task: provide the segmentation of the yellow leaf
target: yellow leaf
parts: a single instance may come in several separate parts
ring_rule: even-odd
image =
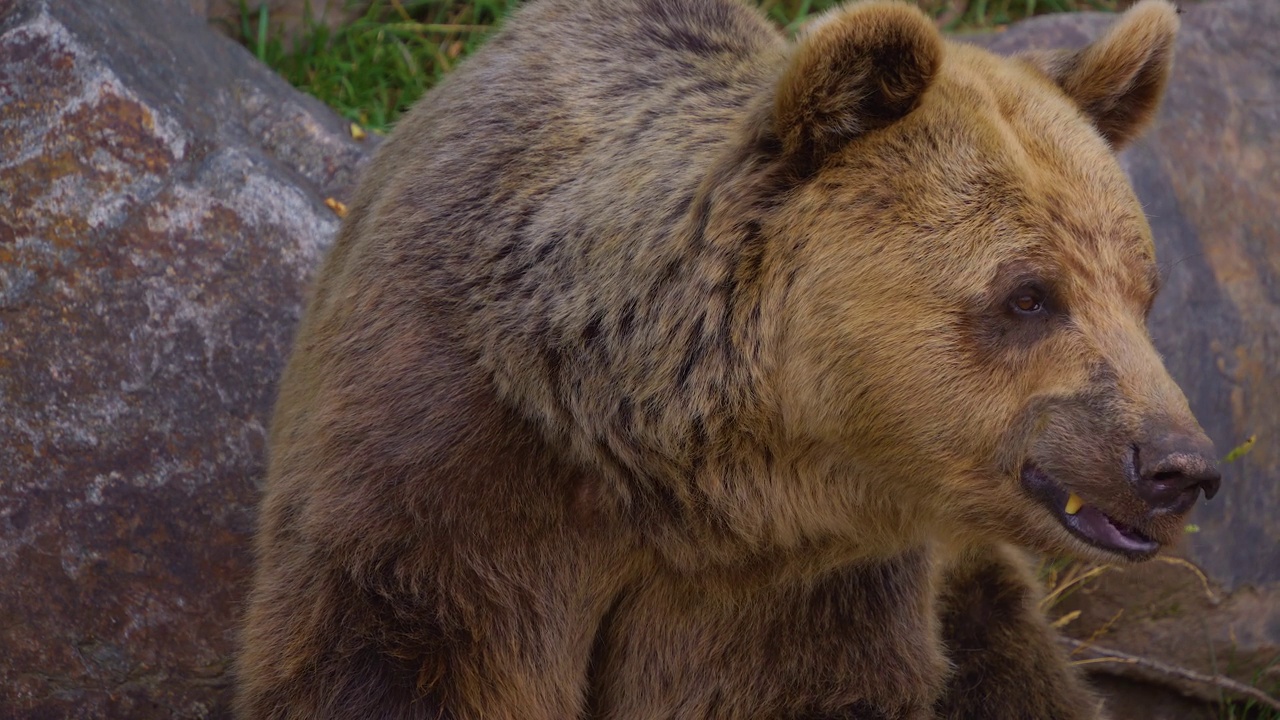
[[[338,217],[344,217],[347,215],[348,209],[345,204],[333,198],[327,198],[325,201],[325,205],[331,209]]]
[[[1245,441],[1235,448],[1230,451],[1225,457],[1223,461],[1225,463],[1234,462],[1252,450],[1256,442],[1257,438],[1256,434],[1248,437]]]

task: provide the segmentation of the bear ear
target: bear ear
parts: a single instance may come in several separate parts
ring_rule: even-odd
[[[806,172],[812,171],[827,155],[860,134],[889,124],[911,112],[934,78],[943,57],[943,40],[931,21],[916,8],[897,2],[867,2],[833,10],[807,26],[778,85],[774,107],[774,130],[784,153]]]
[[[1143,0],[1124,13],[1102,38],[1079,51],[1033,52],[1022,56],[1060,86],[1090,118],[1103,137],[1117,150],[1142,131],[1152,119],[1165,89],[1172,65],[1176,34],[1180,24],[1175,7],[1166,0]]]

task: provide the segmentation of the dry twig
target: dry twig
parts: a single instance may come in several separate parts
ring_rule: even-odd
[[[1055,606],[1065,593],[1086,583],[1112,567],[1108,565],[1093,566],[1086,569],[1081,569],[1085,566],[1073,565],[1064,574],[1062,580],[1054,585],[1040,601],[1040,609],[1046,610]]]
[[[1155,558],[1158,561],[1168,564],[1184,567],[1190,570],[1196,575],[1200,582],[1207,599],[1211,605],[1216,605],[1221,601],[1213,591],[1210,582],[1205,574],[1195,565],[1189,561],[1175,556],[1166,556],[1162,555]]]

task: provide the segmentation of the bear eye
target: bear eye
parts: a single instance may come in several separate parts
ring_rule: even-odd
[[[1040,288],[1032,286],[1024,286],[1016,291],[1010,296],[1009,305],[1015,314],[1027,316],[1037,315],[1045,311],[1045,294]]]

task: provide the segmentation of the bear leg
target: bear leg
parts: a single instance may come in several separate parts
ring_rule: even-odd
[[[442,713],[436,698],[420,690],[424,664],[420,645],[411,629],[394,626],[397,611],[404,612],[405,606],[369,592],[342,571],[324,567],[321,560],[298,567],[282,568],[278,548],[270,548],[260,559],[262,567],[272,570],[271,582],[261,582],[250,602],[242,637],[243,648],[237,663],[236,717],[245,720],[335,720],[349,718],[382,718],[388,720],[421,720],[452,717]]]
[[[993,547],[968,552],[948,568],[939,600],[944,643],[955,670],[938,705],[938,717],[948,719],[1019,720],[1031,717],[1040,720],[1105,720],[1099,699],[1088,689],[1081,673],[1070,665],[1037,601],[1041,597],[1025,560],[1011,548]]]

